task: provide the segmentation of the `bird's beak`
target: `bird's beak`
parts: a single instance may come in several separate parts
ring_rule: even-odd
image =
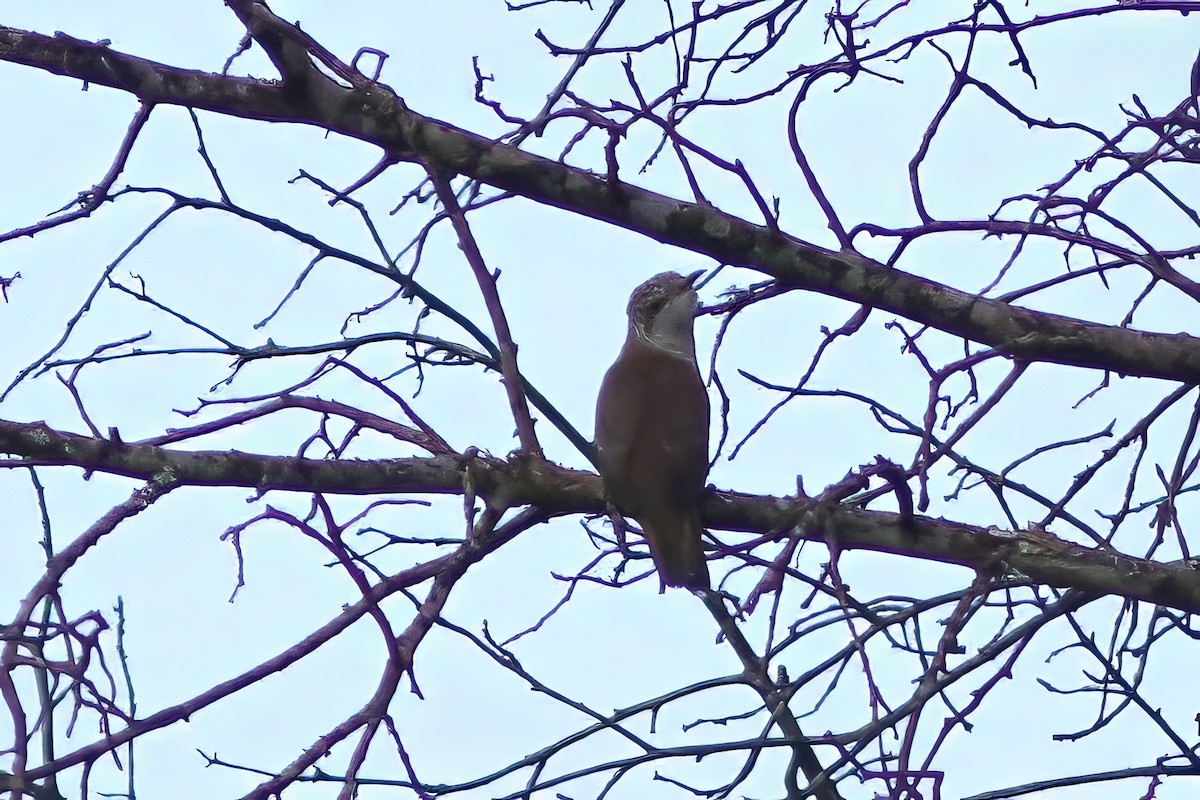
[[[694,286],[697,280],[700,276],[704,274],[705,270],[701,269],[694,272],[686,276],[686,280],[689,285]]]

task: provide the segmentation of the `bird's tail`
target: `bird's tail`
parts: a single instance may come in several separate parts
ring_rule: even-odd
[[[649,545],[652,557],[662,581],[666,586],[681,586],[690,589],[710,589],[710,579],[702,545],[703,528],[697,510],[689,514],[674,513],[654,519],[641,519],[644,535]]]

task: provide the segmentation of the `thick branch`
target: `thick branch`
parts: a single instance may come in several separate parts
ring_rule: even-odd
[[[358,82],[347,87],[323,76],[312,64],[309,80],[297,80],[297,64],[290,61],[286,83],[230,77],[174,68],[62,35],[48,36],[0,26],[0,59],[130,92],[143,101],[181,105],[247,118],[310,124],[377,145],[396,157],[461,174],[516,194],[629,229],[659,241],[769,274],[787,286],[814,291],[885,310],[990,347],[1015,358],[1108,370],[1127,375],[1200,383],[1200,339],[1180,334],[1146,333],[1025,309],[975,295],[883,265],[852,252],[834,253],[719,211],[621,183],[501,144],[415,113],[386,84]],[[249,0],[228,0],[246,19],[252,10],[254,34],[259,40],[311,42],[309,38]],[[327,67],[331,56],[322,50],[319,57]]]
[[[0,452],[20,457],[19,463],[78,467],[147,480],[169,476],[183,486],[240,486],[248,488],[330,493],[477,494],[499,509],[535,504],[551,515],[605,512],[601,478],[591,473],[567,469],[538,459],[518,458],[505,462],[492,458],[442,456],[371,461],[334,461],[213,451],[180,451],[148,445],[133,445],[56,431],[43,424],[0,422]],[[809,498],[783,498],[715,491],[707,494],[701,512],[708,527],[782,537],[794,535],[822,540],[834,536],[840,548],[889,552],[960,565],[978,571],[1021,574],[1036,583],[1142,600],[1188,612],[1200,612],[1200,572],[1184,562],[1164,563],[1090,549],[1039,530],[1009,531],[926,517],[902,518],[899,514],[842,507],[829,512]],[[822,525],[809,525],[820,514]]]

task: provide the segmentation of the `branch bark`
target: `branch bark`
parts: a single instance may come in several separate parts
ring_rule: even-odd
[[[535,505],[551,516],[604,513],[602,480],[593,473],[564,468],[544,460],[523,456],[504,461],[486,456],[440,456],[369,461],[335,461],[251,454],[234,451],[180,451],[149,445],[128,444],[57,431],[41,423],[0,422],[0,452],[19,457],[0,466],[72,466],[145,480],[161,480],[166,476],[184,486],[237,486],[254,489],[355,494],[381,493],[479,495],[495,510]],[[1033,583],[1141,600],[1187,612],[1200,612],[1200,573],[1189,561],[1158,562],[1085,547],[1037,529],[1013,531],[981,527],[948,520],[839,506],[831,511],[812,499],[709,491],[700,509],[705,527],[782,539],[793,535],[822,541],[833,536],[840,548],[882,551],[962,566],[978,571],[1028,578]]]
[[[176,68],[63,35],[51,36],[0,26],[0,59],[127,92],[146,102],[180,105],[245,118],[312,125],[377,145],[396,158],[463,175],[534,200],[615,225],[716,260],[761,271],[788,287],[813,291],[884,310],[995,349],[1011,357],[1192,383],[1200,383],[1200,339],[1192,336],[1146,332],[1020,308],[998,300],[984,298],[884,265],[851,251],[834,252],[706,206],[651,192],[498,143],[410,110],[392,88],[360,77],[301,32],[252,0],[226,0],[258,41],[287,65],[284,82],[231,77]],[[314,58],[350,84],[336,82],[315,66]],[[299,46],[310,55],[306,65],[293,56]]]

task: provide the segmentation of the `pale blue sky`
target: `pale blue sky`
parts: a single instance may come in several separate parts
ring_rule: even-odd
[[[247,585],[230,605],[237,565],[220,532],[257,512],[246,491],[184,489],[117,531],[73,570],[64,595],[73,614],[126,602],[131,661],[141,715],[186,698],[275,654],[330,618],[357,593],[315,545],[281,526],[253,528],[245,537]],[[631,288],[657,271],[711,268],[706,259],[567,213],[515,199],[471,216],[489,266],[503,270],[501,289],[525,373],[587,437],[598,382],[624,336],[623,306]],[[345,60],[364,45],[390,52],[382,77],[414,110],[489,136],[508,130],[473,99],[472,55],[495,80],[486,90],[515,114],[533,114],[566,68],[531,37],[539,26],[556,42],[580,44],[605,11],[570,4],[514,15],[500,1],[342,4],[277,0],[270,5]],[[323,264],[277,319],[256,331],[312,255],[304,247],[215,212],[184,212],[163,225],[113,275],[139,274],[154,295],[246,346],[332,340],[346,314],[382,299],[391,287],[342,264]],[[237,797],[255,785],[254,776],[205,766],[195,749],[256,768],[277,770],[370,697],[382,663],[380,637],[365,622],[295,667],[137,744],[141,797]],[[555,688],[602,711],[628,706],[681,685],[741,670],[699,602],[646,581],[623,592],[588,585],[539,633],[514,646],[525,667]],[[1043,691],[1036,678],[1071,687],[1096,664],[1072,653],[1044,662],[1066,633],[1040,636],[973,718],[975,733],[958,733],[938,758],[948,799],[1021,781],[1148,763],[1172,746],[1134,713],[1079,745],[1052,743],[1049,736],[1089,725],[1094,705]],[[977,56],[995,86],[1030,113],[1115,129],[1133,91],[1159,114],[1183,97],[1200,32],[1200,16],[1127,13],[1081,22],[1070,34],[1036,31],[1022,39],[1039,74],[1038,90],[1006,64],[1012,53],[989,43]],[[415,672],[426,700],[402,693],[391,709],[423,780],[439,784],[485,774],[587,724],[580,715],[531,692],[451,633],[435,631],[421,647]],[[905,86],[864,79],[835,94],[836,79],[819,85],[802,117],[802,140],[844,223],[914,224],[906,164],[948,82],[944,59],[926,47],[895,68]],[[0,98],[8,122],[0,136],[0,230],[31,224],[101,179],[136,107],[128,95],[0,63]],[[236,203],[374,256],[357,214],[307,183],[288,184],[301,168],[336,186],[350,185],[379,158],[375,149],[301,126],[270,125],[201,114],[207,147]],[[146,196],[106,206],[89,220],[0,247],[0,277],[22,272],[0,312],[0,385],[49,348],[105,267],[165,205]],[[1004,196],[1037,190],[1095,147],[1083,134],[1029,131],[975,96],[955,108],[922,171],[930,212],[949,219],[986,216]],[[737,491],[788,493],[801,473],[810,494],[881,453],[907,464],[916,443],[882,434],[867,412],[849,402],[812,400],[787,407],[733,462],[718,461],[711,482]],[[242,33],[222,3],[70,2],[6,3],[0,25],[112,41],[113,48],[178,66],[217,72]],[[227,356],[128,360],[85,372],[80,383],[96,423],[132,441],[186,422],[170,410],[281,387],[317,362],[257,363],[226,388]],[[1122,380],[1075,412],[1069,407],[1098,383],[1098,373],[1038,366],[961,449],[994,470],[1042,444],[1133,422],[1163,383]],[[446,617],[477,633],[484,619],[500,640],[534,623],[564,591],[551,572],[574,574],[595,555],[575,517],[533,529],[471,572],[454,592]],[[735,400],[731,418],[735,443],[777,398],[737,378],[737,367],[784,385],[797,379],[826,327],[841,325],[854,306],[810,293],[741,315],[718,362]],[[700,111],[688,134],[727,158],[741,158],[766,194],[780,195],[785,230],[828,247],[834,243],[793,162],[783,132],[788,93],[749,112]],[[414,404],[459,449],[474,445],[502,456],[517,445],[497,377],[462,368],[432,371]],[[872,391],[917,421],[925,404],[925,379],[879,311],[866,331],[834,347],[812,387]],[[186,111],[156,108],[120,182],[214,196]],[[26,472],[0,472],[0,604],[11,609],[40,572],[39,525]],[[893,556],[850,553],[841,570],[858,596],[931,595],[969,585],[967,571]],[[153,330],[148,347],[207,345],[194,332],[106,291],[62,352],[79,357],[99,343]],[[968,290],[987,284],[1012,245],[965,234],[914,244],[902,267]],[[131,490],[129,480],[42,469],[60,547]],[[433,236],[419,274],[424,283],[488,329],[476,288],[447,229]],[[1200,699],[1188,668],[1195,654],[1170,641],[1161,644],[1146,693],[1187,732]],[[427,204],[387,214],[421,172],[402,164],[360,192],[394,253],[428,216]],[[50,374],[19,387],[0,407],[0,416],[84,432],[69,395]],[[1142,280],[1117,276],[1108,292],[1096,281],[1037,299],[1034,305],[1107,323],[1119,322]],[[295,412],[200,440],[194,447],[291,454],[313,425]],[[728,689],[660,716],[656,744],[736,737],[737,726],[680,733],[680,725],[753,706],[749,690]],[[412,535],[453,536],[462,533],[460,497],[380,514],[372,523]],[[1116,206],[1164,248],[1195,240],[1184,219],[1131,187]],[[854,666],[805,731],[850,730],[867,721],[861,672]],[[1105,444],[1050,453],[1018,473],[1029,485],[1060,492]],[[679,172],[665,157],[644,176],[634,171],[657,141],[636,133],[619,150],[630,181],[686,199]],[[930,514],[981,524],[1004,524],[982,491],[944,502],[955,481],[938,472]],[[1193,309],[1161,291],[1136,316],[1138,328],[1196,333]],[[845,642],[846,628],[833,625],[783,660],[793,677]],[[734,181],[706,170],[703,177],[720,207],[757,222],[758,211]],[[998,292],[1058,268],[1061,252],[1034,244]],[[348,381],[328,381],[320,395],[394,416],[387,400]],[[611,797],[678,797],[648,766],[635,771]],[[698,765],[657,765],[665,773],[720,783],[739,760],[712,756]],[[616,61],[578,84],[594,99],[627,96]],[[1144,782],[1059,791],[1054,800],[1139,797]],[[559,771],[628,753],[611,739],[551,763]],[[396,304],[349,333],[411,327],[416,308]],[[1123,488],[1119,474],[1088,489],[1078,508],[1114,509]],[[628,4],[613,40],[664,16],[662,4]],[[398,345],[356,353],[354,363],[383,372],[404,365]],[[895,697],[905,697],[916,671],[907,659],[875,676]],[[582,469],[586,461],[543,423],[548,458]],[[401,776],[388,742],[380,739],[363,775]],[[780,769],[763,766],[738,794],[775,797]],[[124,778],[106,761],[93,770],[93,791],[121,792]],[[961,353],[961,344],[933,334],[922,340],[940,363]],[[560,128],[525,147],[555,156],[573,129]],[[757,279],[749,272],[726,270],[702,297]],[[410,455],[377,437],[355,451],[358,457]],[[380,567],[399,570],[428,555],[408,550],[382,556]],[[270,77],[269,62],[252,51],[234,69]],[[596,796],[602,777],[560,787],[571,798]],[[1159,791],[1159,800],[1191,797],[1195,785],[1176,779]],[[1082,616],[1103,627],[1118,605],[1104,600]],[[801,563],[816,576],[828,551],[810,544]],[[931,705],[918,735],[928,743],[943,722]],[[706,317],[697,326],[703,362],[717,327]],[[599,143],[589,139],[572,163],[595,167]],[[784,597],[782,620],[804,615],[796,589]],[[276,494],[266,501],[303,514],[308,500]],[[846,798],[867,798],[881,786],[848,780]],[[1159,435],[1149,456],[1170,464],[1173,442]],[[287,797],[331,797],[331,788],[296,786]],[[62,751],[96,736],[89,717]],[[825,57],[785,51],[769,67]],[[463,340],[447,323],[429,319],[427,330]],[[347,517],[367,502],[349,497],[334,504]],[[1014,504],[1020,522],[1042,515],[1033,504]],[[746,573],[730,586],[744,596],[758,576]],[[922,4],[911,13],[941,19],[941,4]],[[997,363],[979,371],[991,386],[1005,370]],[[760,639],[767,623],[761,611],[746,628]],[[399,625],[410,613],[394,599],[388,608]],[[863,252],[880,256],[886,249],[860,236]],[[488,792],[521,788],[526,772]],[[410,376],[393,387],[412,393]]]

